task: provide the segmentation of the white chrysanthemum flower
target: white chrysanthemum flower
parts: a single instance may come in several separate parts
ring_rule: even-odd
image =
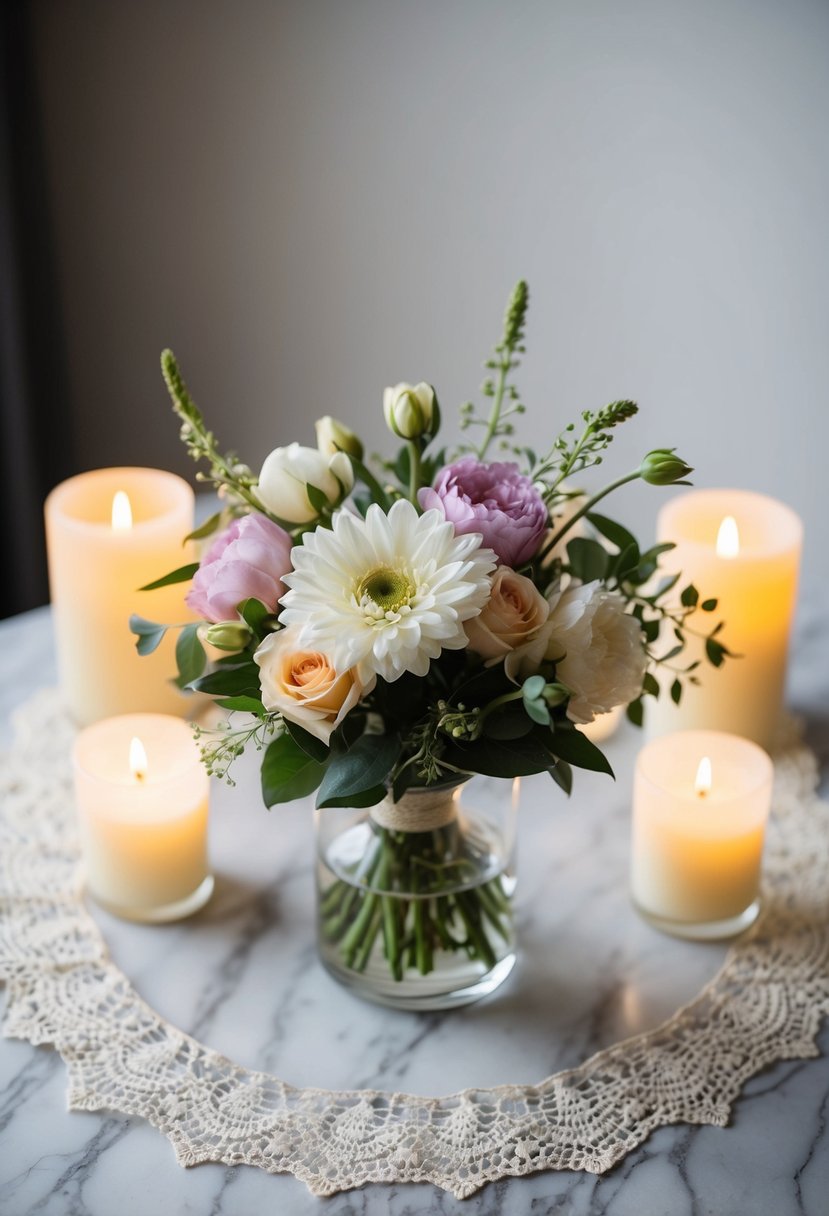
[[[390,683],[408,671],[422,677],[442,649],[462,649],[468,644],[463,622],[477,615],[488,600],[495,555],[482,547],[480,534],[456,536],[453,527],[437,509],[420,515],[409,501],[399,500],[386,515],[376,503],[369,507],[365,520],[342,510],[335,516],[332,529],[317,528],[292,551],[293,572],[283,577],[290,589],[282,599],[281,622],[302,627],[302,644],[314,644],[330,655],[338,672],[356,667],[366,688],[377,674]]]

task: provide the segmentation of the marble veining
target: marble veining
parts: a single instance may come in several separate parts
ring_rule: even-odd
[[[454,1014],[394,1014],[362,1003],[338,987],[317,964],[313,942],[312,831],[308,806],[295,805],[266,812],[258,799],[255,758],[243,765],[236,790],[216,790],[211,837],[218,878],[215,900],[187,926],[131,926],[94,911],[113,956],[145,999],[177,1026],[235,1059],[299,1085],[389,1088],[434,1095],[469,1086],[537,1080],[664,1019],[711,977],[725,953],[722,947],[669,941],[638,920],[628,903],[626,826],[636,734],[623,729],[608,748],[618,781],[579,773],[577,791],[569,806],[546,778],[530,779],[522,802],[519,859],[521,964],[497,997]],[[464,1202],[427,1185],[372,1186],[319,1201],[292,1177],[211,1165],[185,1171],[176,1165],[169,1142],[141,1120],[65,1110],[66,1071],[54,1051],[0,1040],[0,1216],[133,1216],[181,1214],[319,1213],[334,1216],[424,1213],[545,1213],[669,1216],[735,1213],[822,1216],[829,1210],[829,1026],[823,1026],[818,1059],[781,1063],[747,1083],[727,1128],[677,1126],[660,1129],[604,1177],[561,1171],[494,1183]],[[806,714],[808,737],[820,756],[829,753],[825,613],[815,593],[801,607],[792,672],[792,704]],[[49,612],[41,610],[0,625],[4,654],[0,709],[4,728],[34,669],[44,685],[54,681]]]

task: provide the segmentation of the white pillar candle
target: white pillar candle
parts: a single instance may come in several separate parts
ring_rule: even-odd
[[[740,658],[730,658],[716,671],[705,660],[695,673],[702,680],[699,686],[686,685],[679,708],[673,705],[667,690],[674,676],[662,672],[660,701],[646,700],[646,726],[649,737],[683,729],[715,729],[742,735],[770,749],[778,726],[784,695],[790,630],[794,611],[802,537],[802,522],[789,507],[764,495],[738,490],[696,490],[671,499],[658,514],[658,541],[674,541],[677,547],[663,556],[661,569],[667,574],[682,572],[680,587],[692,581],[703,599],[718,599],[717,611],[710,615],[698,609],[688,620],[689,627],[706,633],[718,619],[725,622],[721,641]],[[689,646],[675,661],[681,665],[704,657],[703,642],[692,637]],[[673,633],[664,636],[663,646],[672,645]]]
[[[618,706],[605,713],[597,715],[591,723],[577,727],[594,743],[598,745],[607,741],[615,734],[622,720],[625,710],[625,706]]]
[[[132,612],[163,623],[179,623],[194,617],[184,604],[185,583],[145,593],[138,588],[193,560],[192,550],[181,542],[193,528],[194,494],[182,478],[159,470],[135,468],[100,469],[74,477],[52,490],[45,507],[50,586],[61,684],[72,715],[81,725],[128,711],[153,711],[184,714],[192,712],[194,702],[170,683],[176,672],[173,636],[168,634],[156,652],[147,657],[138,656],[128,622]]]
[[[213,879],[209,872],[207,846],[209,781],[189,726],[179,718],[155,714],[132,714],[99,721],[78,734],[74,748],[75,793],[87,887],[92,896],[109,910],[130,920],[165,921],[188,915],[202,907],[212,893]]]
[[[634,903],[644,916],[661,928],[681,936],[708,938],[730,936],[751,924],[759,911],[758,891],[765,827],[770,805],[773,776],[771,760],[761,748],[744,738],[713,731],[686,731],[655,739],[643,748],[637,760],[634,784],[631,885]]]

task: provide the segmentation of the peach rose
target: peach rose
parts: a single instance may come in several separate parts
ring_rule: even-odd
[[[470,649],[488,660],[503,658],[515,648],[528,642],[546,621],[551,607],[529,578],[517,573],[509,567],[503,565],[498,567],[492,579],[490,597],[479,615],[465,623]]]
[[[353,668],[339,674],[322,651],[301,647],[299,628],[287,628],[266,637],[253,656],[260,669],[260,681],[263,705],[270,711],[277,711],[327,744],[332,732],[359,700],[364,690]]]

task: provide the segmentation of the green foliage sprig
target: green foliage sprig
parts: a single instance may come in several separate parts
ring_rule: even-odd
[[[521,365],[516,355],[524,353],[524,332],[529,301],[529,290],[526,282],[520,279],[510,296],[505,314],[503,336],[484,366],[493,374],[487,376],[481,387],[482,394],[493,401],[487,418],[479,415],[473,402],[468,400],[461,407],[461,428],[465,430],[475,425],[486,428],[480,445],[462,444],[459,450],[476,454],[478,460],[483,460],[492,442],[501,437],[503,447],[511,446],[506,438],[514,434],[514,424],[510,420],[513,416],[523,414],[525,410],[516,386],[510,383],[510,374]]]

